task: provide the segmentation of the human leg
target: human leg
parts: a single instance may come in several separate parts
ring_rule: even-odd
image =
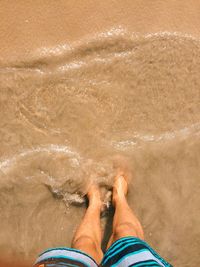
[[[114,266],[123,267],[133,266],[142,267],[150,266],[161,267],[173,267],[169,263],[164,260],[160,255],[143,240],[144,236],[142,227],[139,221],[132,210],[130,208],[127,202],[126,197],[128,186],[127,179],[123,172],[119,172],[115,179],[113,189],[113,204],[115,207],[115,213],[113,223],[113,232],[111,236],[110,240],[108,244],[108,249],[105,254],[101,264],[104,267],[110,267]]]
[[[99,189],[96,185],[92,185],[89,190],[87,196],[89,200],[89,205],[83,218],[81,223],[76,231],[75,235],[72,242],[72,248],[74,248],[82,251],[86,253],[96,260],[95,261],[99,264],[101,262],[103,255],[103,253],[101,249],[101,244],[102,236],[100,222],[101,202]]]
[[[115,208],[115,211],[113,223],[113,229],[111,237],[108,243],[108,247],[110,247],[112,243],[119,239],[123,237],[132,236],[137,237],[141,239],[144,239],[144,235],[142,227],[139,221],[134,213],[129,206],[126,197],[128,189],[128,184],[127,179],[124,173],[123,172],[119,172],[116,176],[114,180],[113,191],[113,201],[112,201]]]
[[[93,267],[97,267],[101,261],[103,254],[101,250],[101,234],[100,219],[101,203],[99,190],[97,186],[93,185],[92,184],[87,195],[89,200],[89,206],[81,223],[76,232],[72,242],[72,248],[64,247],[57,247],[48,249],[41,253],[37,259],[35,263],[35,267],[67,266],[82,266],[86,267],[89,266]]]

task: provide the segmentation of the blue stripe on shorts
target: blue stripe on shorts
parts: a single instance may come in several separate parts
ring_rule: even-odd
[[[104,255],[102,262],[100,266],[105,267],[161,267],[173,267],[167,262],[156,252],[144,241],[138,238],[132,237],[124,237],[114,242]],[[39,255],[38,259],[36,261],[35,266],[41,266],[43,263],[45,267],[99,267],[95,261],[92,257],[81,251],[75,249],[63,247],[59,247],[57,248],[49,249]]]
[[[98,267],[98,266],[94,259],[85,253],[79,250],[69,248],[65,247],[55,248],[49,249],[40,254],[38,258],[35,263],[35,266],[39,266],[43,264],[44,264],[45,267]]]
[[[167,262],[157,253],[144,241],[138,238],[132,237],[125,237],[120,239],[113,243],[104,256],[102,263],[102,267],[129,267],[133,266],[137,267],[154,266],[170,267],[173,265],[171,265]]]

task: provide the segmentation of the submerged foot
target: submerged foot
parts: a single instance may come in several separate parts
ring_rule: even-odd
[[[89,205],[92,205],[98,208],[100,208],[101,217],[102,217],[106,216],[109,209],[111,205],[109,205],[109,199],[111,199],[111,193],[109,190],[105,195],[105,192],[102,192],[102,188],[99,187],[99,185],[93,184],[89,187],[89,189],[87,195],[88,201],[89,199]],[[102,196],[104,200],[102,202]]]
[[[92,204],[100,206],[102,205],[101,197],[100,192],[99,186],[95,184],[91,184],[87,193],[88,201],[89,199],[89,204]]]
[[[117,175],[116,175],[114,179],[113,190],[113,195],[112,200],[114,207],[117,201],[126,197],[128,190],[128,178],[124,172],[119,170]]]

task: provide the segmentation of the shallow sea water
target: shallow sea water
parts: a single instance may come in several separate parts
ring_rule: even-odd
[[[80,41],[69,47],[65,43],[59,46],[40,49],[24,61],[17,61],[9,64],[1,63],[0,74],[0,227],[0,250],[2,255],[16,257],[32,261],[41,250],[55,246],[69,246],[74,232],[85,210],[85,201],[83,197],[91,180],[94,180],[102,186],[102,197],[107,204],[106,193],[110,188],[115,171],[113,167],[113,157],[118,154],[128,157],[130,168],[133,172],[128,198],[131,206],[136,212],[144,227],[146,239],[161,255],[176,266],[198,266],[200,262],[199,258],[200,238],[199,210],[200,196],[200,94],[200,41],[194,38],[176,33],[160,33],[149,35],[130,34],[120,29],[111,30]],[[111,215],[107,214],[102,220],[102,227],[109,226],[104,236],[104,244],[108,237],[111,224]]]

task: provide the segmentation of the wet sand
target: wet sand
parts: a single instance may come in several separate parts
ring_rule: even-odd
[[[0,51],[0,58],[3,62],[18,61],[22,61],[33,54],[36,50],[42,47],[48,48],[57,46],[68,45],[72,42],[82,40],[83,38],[92,36],[97,33],[109,30],[114,27],[117,28],[121,26],[131,32],[146,34],[166,31],[171,32],[178,32],[186,34],[190,34],[196,37],[200,36],[199,0],[182,1],[178,0],[171,0],[167,1],[161,0],[148,1],[140,0],[128,0],[118,1],[114,0],[104,1],[90,0],[84,1],[80,0],[72,1],[59,0],[55,2],[46,0],[41,1],[37,0],[33,1],[29,0],[19,0],[14,3],[9,0],[1,3],[0,14],[1,18],[0,29],[0,38],[1,42]]]
[[[1,29],[0,72],[0,205],[0,248],[3,256],[15,256],[31,262],[40,251],[48,247],[70,245],[71,239],[85,209],[84,199],[77,192],[85,194],[89,180],[94,179],[108,190],[111,186],[114,173],[112,159],[115,154],[121,154],[130,158],[130,166],[134,173],[128,198],[131,207],[135,209],[144,227],[146,239],[158,252],[175,266],[198,266],[200,241],[199,213],[200,189],[199,185],[200,161],[199,153],[200,149],[200,83],[199,79],[200,63],[200,45],[196,12],[198,6],[186,4],[175,13],[179,1],[170,1],[171,5],[156,1],[150,6],[125,1],[120,5],[114,2],[98,4],[99,12],[96,16],[94,2],[88,2],[87,8],[82,4],[78,10],[72,4],[59,1],[59,5],[52,4],[48,6],[45,1],[40,5],[18,2],[12,12],[9,1],[0,8],[4,17]],[[111,227],[111,216],[107,216],[102,219],[102,228],[106,224]],[[154,18],[150,26],[145,24],[147,18],[144,14],[148,14],[148,19]],[[156,18],[149,10],[155,10],[163,19]],[[106,13],[105,5],[112,5],[112,12]],[[180,23],[186,13],[188,24]],[[133,16],[128,6],[137,9]],[[75,14],[76,20],[66,14]],[[108,238],[109,233],[105,232],[104,241]],[[42,26],[38,27],[39,20]],[[93,14],[91,18],[87,14]]]

